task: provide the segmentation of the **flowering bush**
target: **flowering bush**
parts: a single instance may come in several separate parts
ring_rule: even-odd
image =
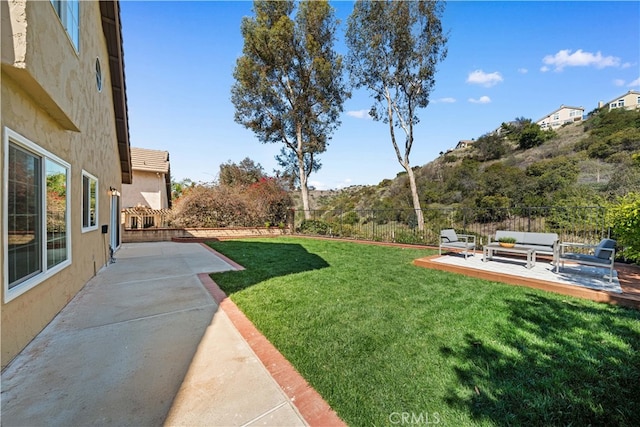
[[[262,179],[248,186],[229,186],[223,185],[210,187],[206,186],[195,186],[185,195],[179,199],[174,208],[171,222],[174,227],[197,227],[204,228],[262,226],[266,223],[275,224],[286,223],[288,211],[292,204],[291,198],[273,179],[267,178]]]

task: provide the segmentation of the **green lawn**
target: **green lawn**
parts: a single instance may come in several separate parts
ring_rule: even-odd
[[[427,250],[386,247],[325,240],[281,238],[214,242],[209,245],[247,268],[243,271],[211,274],[213,279],[348,424],[354,426],[393,425],[413,423],[449,425],[640,425],[640,311],[622,308],[413,266],[412,260],[430,254]]]

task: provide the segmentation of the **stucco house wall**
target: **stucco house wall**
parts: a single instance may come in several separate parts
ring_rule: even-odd
[[[123,185],[122,202],[123,208],[143,206],[158,210],[161,209],[167,209],[169,206],[166,188],[166,174],[158,172],[142,171],[133,169],[133,179],[132,184]]]
[[[171,201],[170,197],[171,185],[169,152],[160,150],[150,149],[135,147],[131,147],[131,157],[133,177],[132,183],[123,185],[122,191],[123,201],[122,205],[123,209],[138,207],[144,207],[156,210],[167,209],[171,207]]]
[[[40,274],[21,291],[22,283],[7,291],[8,264],[7,194],[2,193],[3,219],[0,223],[3,249],[0,253],[1,276],[3,281],[1,300],[2,308],[1,318],[2,362],[3,367],[32,340],[96,273],[107,264],[108,246],[100,226],[110,223],[112,198],[121,187],[127,159],[119,145],[111,86],[110,57],[102,22],[101,5],[96,1],[79,1],[79,49],[75,47],[50,1],[1,0],[0,5],[2,29],[1,121],[3,150],[0,155],[0,164],[3,190],[7,188],[10,135],[15,135],[68,164],[68,182],[66,190],[69,203],[66,214],[71,218],[67,232],[68,261],[52,274]],[[96,227],[88,229],[82,225],[83,171],[97,179]],[[97,89],[96,60],[101,63],[102,89]],[[102,7],[119,8],[117,2]]]

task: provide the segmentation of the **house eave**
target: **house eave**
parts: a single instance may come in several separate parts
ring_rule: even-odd
[[[111,88],[113,101],[118,151],[120,162],[122,184],[132,184],[132,170],[128,121],[128,116],[124,67],[124,58],[121,27],[119,1],[100,0],[100,7],[102,26],[107,46],[109,58],[109,66],[111,78]]]

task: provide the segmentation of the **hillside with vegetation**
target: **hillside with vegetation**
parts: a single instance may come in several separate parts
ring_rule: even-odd
[[[528,119],[520,118],[508,124],[503,124],[499,132],[480,136],[467,148],[448,151],[427,165],[413,167],[423,207],[468,207],[501,208],[521,206],[601,206],[614,199],[630,192],[640,192],[640,111],[616,110],[595,112],[583,122],[566,125],[554,131],[544,131]],[[350,187],[339,191],[315,192],[312,196],[314,208],[323,210],[412,209],[407,173],[400,173],[395,178],[382,180],[378,185]]]
[[[205,227],[284,226],[293,223],[297,232],[358,239],[428,244],[437,242],[441,228],[460,228],[485,240],[499,229],[552,230],[568,238],[584,242],[596,242],[605,234],[617,239],[620,247],[618,258],[634,262],[640,262],[640,111],[613,110],[597,112],[584,122],[570,124],[556,130],[542,130],[528,119],[520,118],[502,126],[497,132],[481,136],[466,148],[448,151],[426,165],[413,168],[425,217],[423,230],[419,229],[407,174],[403,173],[372,186],[354,186],[341,190],[311,191],[309,219],[299,214],[302,205],[292,183],[281,176],[268,177],[260,165],[247,158],[238,164],[230,162],[220,165],[219,182],[208,185],[174,183],[175,197],[172,225],[182,227]],[[296,213],[291,215],[290,206],[296,206]]]

